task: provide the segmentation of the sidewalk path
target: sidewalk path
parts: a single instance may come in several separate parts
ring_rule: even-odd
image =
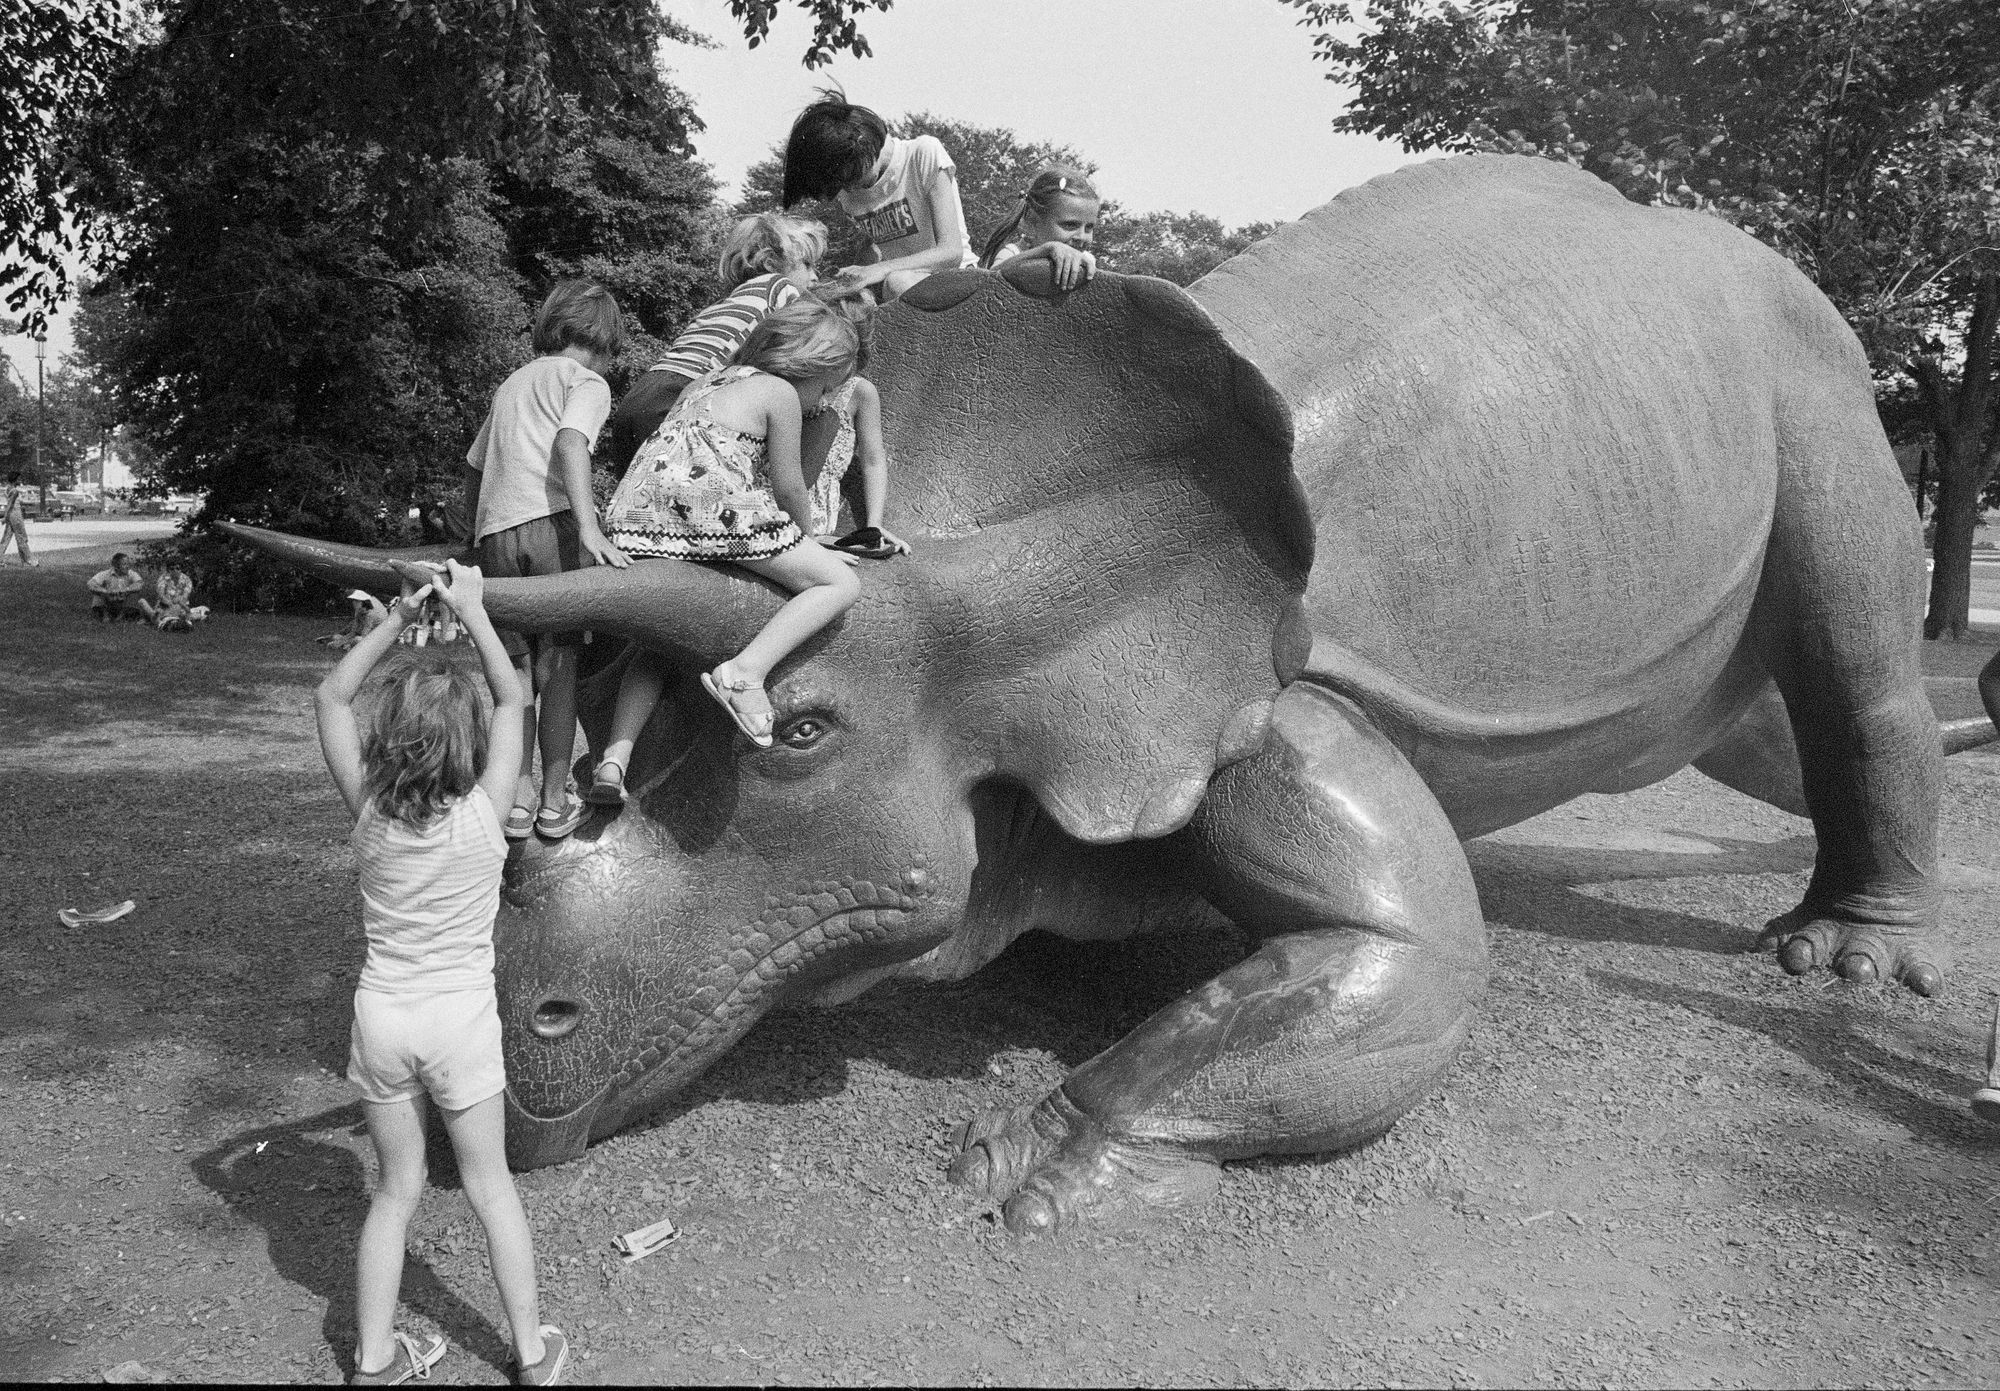
[[[140,544],[172,535],[178,523],[174,517],[128,516],[71,519],[66,521],[29,521],[27,525],[30,548],[37,558],[71,550]],[[11,544],[4,558],[8,565],[19,565]]]

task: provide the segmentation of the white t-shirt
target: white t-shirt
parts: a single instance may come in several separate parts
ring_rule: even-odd
[[[882,175],[872,186],[858,192],[843,188],[835,200],[855,221],[885,261],[929,250],[939,245],[938,221],[929,190],[933,178],[942,170],[954,175],[948,185],[948,195],[959,208],[959,223],[963,227],[964,219],[955,178],[955,165],[942,143],[932,136],[924,135],[910,139],[890,138],[886,147],[890,158]],[[959,268],[972,268],[978,261],[968,237]]]
[[[563,428],[577,429],[592,446],[613,405],[606,379],[567,355],[543,355],[512,373],[495,393],[488,415],[466,457],[467,466],[483,474],[474,526],[474,541],[533,520],[571,509],[567,493],[551,466],[557,434]]]
[[[434,822],[420,830],[381,815],[370,799],[363,809],[348,839],[357,857],[368,951],[357,988],[391,993],[442,992],[490,987],[493,978],[494,958],[492,938],[507,847],[502,825],[484,790],[476,786]]]

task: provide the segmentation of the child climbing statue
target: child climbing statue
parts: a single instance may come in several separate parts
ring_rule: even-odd
[[[569,1350],[562,1331],[540,1322],[532,1237],[504,1155],[504,1070],[494,977],[493,928],[507,846],[497,808],[511,799],[523,742],[525,699],[510,658],[483,607],[481,571],[453,562],[448,582],[411,588],[320,685],[315,703],[322,750],[334,782],[355,821],[349,838],[358,864],[368,953],[355,992],[348,1078],[358,1087],[379,1162],[378,1180],[357,1253],[355,1384],[393,1384],[428,1375],[446,1348],[442,1337],[422,1345],[394,1327],[408,1227],[425,1185],[425,1100],[438,1106],[456,1154],[464,1191],[484,1229],[523,1384],[556,1384]],[[363,683],[409,625],[420,621],[434,592],[470,629],[492,697],[490,713],[469,673],[440,649],[403,649],[384,674],[364,732],[352,708]]]
[[[873,262],[841,269],[837,282],[844,291],[866,290],[881,302],[899,297],[910,285],[939,270],[971,268],[976,259],[970,248],[954,161],[936,136],[893,137],[880,116],[831,91],[800,112],[786,143],[782,205],[788,209],[805,199],[835,200],[870,240]]]
[[[1024,192],[1011,219],[992,234],[984,247],[980,265],[989,269],[1010,261],[1048,260],[1052,266],[1057,287],[1068,292],[1093,277],[1097,264],[1091,250],[1101,211],[1101,198],[1084,173],[1066,166],[1040,170]]]
[[[860,593],[853,559],[812,540],[818,529],[800,460],[801,421],[852,376],[860,354],[860,334],[847,315],[813,298],[771,313],[748,337],[733,364],[702,376],[682,394],[673,413],[646,443],[606,508],[606,531],[631,557],[728,561],[782,586],[793,596],[740,653],[701,676],[702,685],[755,744],[767,748],[773,741],[773,711],[763,686],[775,663],[851,607]],[[590,791],[593,801],[621,802],[632,746],[658,698],[665,675],[654,662],[636,661],[621,684],[610,737]]]
[[[614,474],[622,475],[644,440],[654,432],[690,381],[727,364],[756,325],[769,313],[795,301],[816,282],[817,266],[827,247],[826,230],[818,221],[768,211],[740,220],[725,240],[716,268],[725,295],[696,314],[677,335],[662,358],[635,381],[612,413],[607,461]]]

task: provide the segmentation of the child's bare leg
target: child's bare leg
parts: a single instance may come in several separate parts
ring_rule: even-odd
[[[456,1152],[463,1188],[486,1233],[490,1265],[506,1312],[517,1358],[526,1366],[541,1361],[544,1353],[531,1231],[504,1157],[504,1100],[498,1095],[460,1111],[441,1112]]]
[[[906,270],[893,272],[878,285],[880,302],[886,303],[898,298],[912,286],[928,276],[931,272]]]
[[[531,653],[518,655],[513,659],[516,679],[522,691],[528,695],[523,714],[524,731],[521,746],[521,763],[515,794],[515,805],[533,807],[537,800],[532,774],[538,732],[537,717],[539,686],[536,680],[537,667]]]
[[[538,680],[538,740],[542,763],[540,805],[545,808],[562,809],[576,737],[576,699],[577,649],[545,641],[536,663]]]
[[[357,1369],[366,1372],[381,1371],[394,1357],[393,1326],[405,1256],[407,1226],[419,1202],[426,1178],[422,1096],[394,1103],[364,1103],[364,1113],[378,1155],[378,1182],[361,1235],[357,1256]]]
[[[621,679],[609,734],[599,766],[615,763],[622,777],[629,768],[634,746],[658,702],[665,685],[665,672],[658,660],[649,653],[636,652]]]
[[[733,562],[790,590],[793,596],[740,653],[716,667],[703,681],[713,683],[712,693],[727,702],[738,723],[760,746],[771,743],[773,713],[763,687],[771,669],[787,654],[842,615],[858,599],[860,587],[850,558],[809,540],[769,559]]]
[[[853,565],[839,553],[808,540],[768,559],[733,562],[789,590],[793,596],[738,655],[715,668],[715,677],[762,686],[772,668],[789,653],[850,608],[859,596],[860,586]]]

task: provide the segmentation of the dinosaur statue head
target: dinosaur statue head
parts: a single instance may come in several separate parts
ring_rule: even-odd
[[[631,802],[557,845],[528,844],[511,863],[495,938],[510,1090],[509,1155],[522,1167],[556,1162],[667,1101],[783,998],[839,998],[950,942],[977,858],[976,789],[997,782],[1024,789],[1068,836],[1096,843],[1167,834],[1192,816],[1216,767],[1258,746],[1272,696],[1302,665],[1309,641],[1298,604],[1311,563],[1311,526],[1289,465],[1290,423],[1284,405],[1187,296],[1165,282],[1108,275],[1058,297],[1039,263],[1004,277],[972,272],[932,277],[881,316],[871,377],[881,389],[892,470],[890,524],[915,544],[914,557],[865,565],[858,605],[781,664],[768,684],[777,719],[773,747],[754,748],[698,686],[697,676],[737,650],[780,606],[780,594],[740,570],[667,561],[487,584],[488,608],[500,625],[530,632],[589,629],[596,653],[619,652],[585,680],[580,704],[593,745],[602,743],[620,671],[642,649],[664,662],[671,677],[627,770]],[[390,585],[389,554],[233,530],[341,583]]]

